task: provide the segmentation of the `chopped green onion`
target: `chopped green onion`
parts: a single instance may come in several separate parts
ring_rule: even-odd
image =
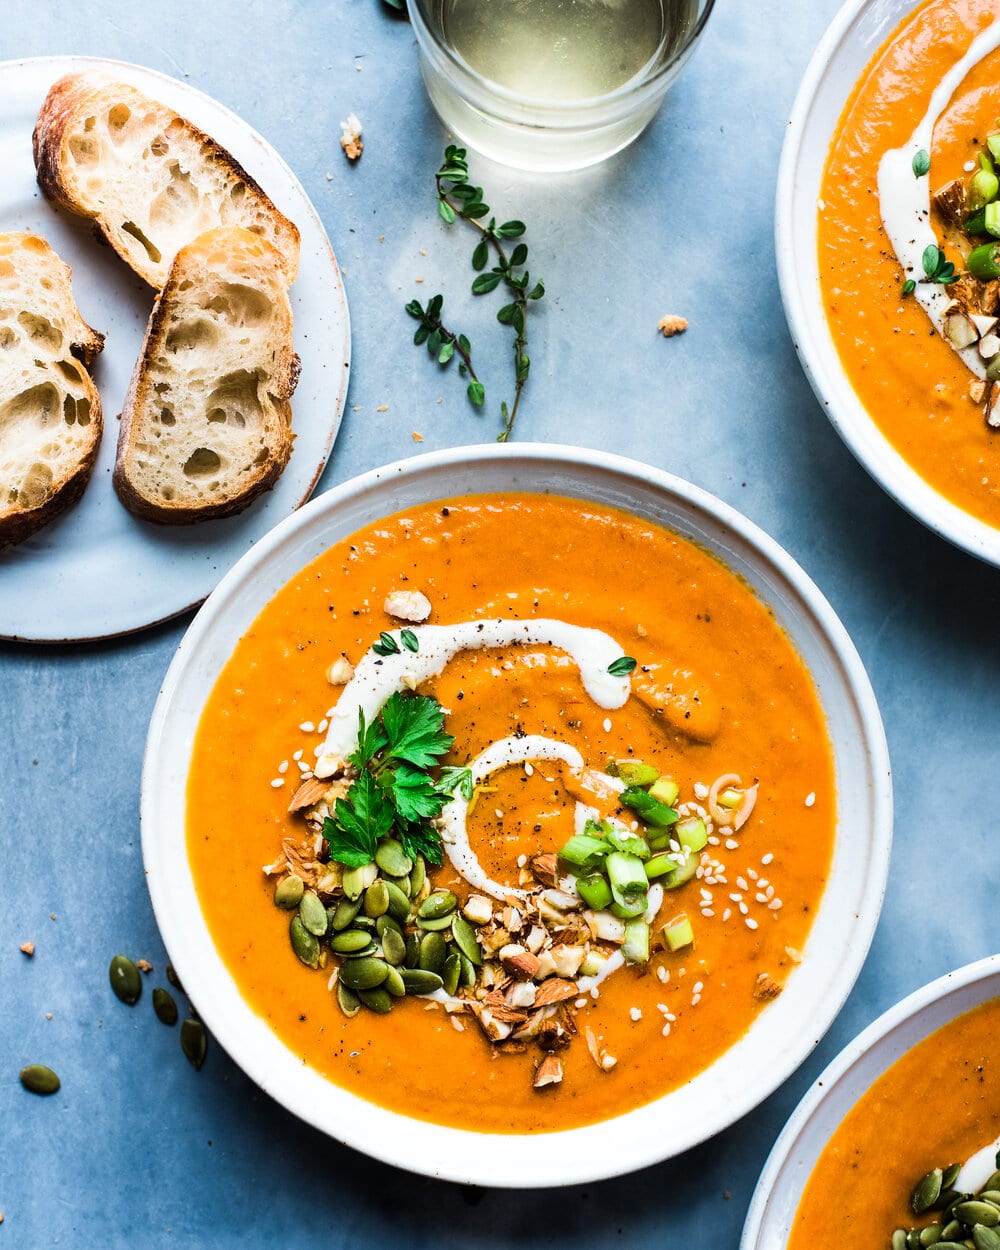
[[[730,809],[736,808],[742,805],[744,797],[744,792],[740,790],[730,787],[723,791],[718,797],[717,801],[720,806]]]
[[[577,892],[584,903],[589,908],[596,911],[604,910],[612,903],[613,899],[611,888],[604,876],[599,872],[594,872],[584,876],[576,877],[576,886]]]
[[[1000,181],[992,170],[983,168],[976,173],[971,180],[966,202],[968,209],[974,213],[994,200],[1000,190]]]
[[[994,133],[986,137],[986,143],[989,150],[994,159],[1000,160],[1000,133]]]
[[[682,846],[693,852],[700,852],[707,843],[708,836],[704,821],[698,816],[688,816],[677,822],[674,829],[675,836]]]
[[[672,837],[672,833],[670,829],[652,829],[647,832],[647,840],[651,851],[655,853],[670,848]]]
[[[969,236],[980,236],[986,233],[985,220],[985,208],[982,208],[965,219],[962,227]]]
[[[612,902],[607,909],[612,915],[621,920],[627,920],[643,916],[647,906],[647,899],[637,898],[634,902],[626,903]]]
[[[989,281],[1000,277],[1000,244],[991,242],[974,248],[969,254],[966,263],[967,270],[975,277],[984,281]]]
[[[625,938],[620,948],[627,964],[639,964],[647,962],[649,958],[649,926],[643,919],[632,919],[625,924]]]
[[[995,238],[1000,238],[1000,202],[987,203],[983,211],[984,225],[985,232]]]
[[[612,847],[605,839],[584,834],[579,834],[571,837],[558,853],[560,859],[573,866],[581,868],[591,868],[612,851]]]
[[[993,172],[993,165],[992,158],[988,152],[980,152],[978,155],[978,160],[980,171],[987,172]]]
[[[691,921],[686,915],[682,914],[667,924],[662,931],[664,943],[668,950],[673,952],[694,944],[694,931]]]
[[[700,855],[685,848],[683,863],[678,865],[675,875],[663,882],[666,889],[675,889],[691,880],[696,875],[700,860]]]
[[[640,761],[624,760],[609,760],[606,770],[609,775],[620,778],[627,787],[647,787],[658,778],[658,770],[654,767]]]
[[[650,880],[677,872],[678,865],[673,855],[669,853],[661,853],[650,858],[644,865],[647,878]]]
[[[679,796],[680,788],[676,781],[665,775],[657,778],[648,791],[651,796],[672,809]]]
[[[615,902],[624,909],[630,909],[638,902],[642,902],[642,910],[645,910],[648,882],[642,860],[637,857],[614,851],[605,860],[606,869]]]
[[[664,827],[674,824],[678,819],[678,813],[670,807],[660,802],[645,790],[637,787],[628,787],[621,794],[620,801],[632,810],[648,825],[656,827]]]
[[[634,856],[644,861],[650,857],[650,848],[645,839],[622,828],[613,827],[606,836],[606,841],[614,849],[628,855]]]

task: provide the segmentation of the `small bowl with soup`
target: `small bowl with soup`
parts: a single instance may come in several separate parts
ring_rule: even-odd
[[[890,852],[891,799],[886,745],[870,685],[847,635],[821,595],[783,550],[727,505],[668,475],[631,461],[564,447],[486,446],[437,452],[364,475],[313,501],[253,548],[206,603],[179,647],[152,719],[143,776],[143,849],[152,900],[171,958],[207,1025],[241,1068],[289,1110],[342,1141],[396,1165],[459,1181],[518,1187],[572,1183],[621,1173],[679,1153],[735,1121],[787,1077],[826,1030],[857,977],[878,916]]]
[[[870,474],[910,512],[950,541],[994,565],[1000,563],[1000,90],[1000,25],[990,0],[850,0],[834,20],[806,72],[787,130],[778,181],[775,246],[783,301],[795,344],[812,386],[839,433]]]
[[[773,1148],[755,1192],[741,1242],[741,1250],[833,1250],[853,1243],[898,1249],[935,1244],[992,1247],[1000,1221],[1000,957],[993,956],[952,972],[915,992],[876,1021],[842,1051],[802,1100]]]

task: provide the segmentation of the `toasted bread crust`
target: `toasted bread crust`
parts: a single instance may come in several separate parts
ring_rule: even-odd
[[[157,388],[165,376],[174,379],[180,370],[164,373],[163,361],[170,351],[168,337],[172,324],[190,313],[183,313],[207,276],[222,283],[226,275],[218,257],[227,251],[236,252],[249,248],[261,275],[280,267],[280,257],[264,240],[236,227],[222,227],[208,232],[178,252],[166,284],[156,300],[122,410],[116,462],[113,475],[114,486],[124,506],[137,517],[163,524],[182,525],[238,514],[277,482],[289,459],[293,444],[290,400],[299,378],[300,364],[291,342],[291,312],[282,283],[272,281],[268,288],[272,297],[283,304],[278,313],[277,342],[269,348],[273,353],[273,370],[266,375],[266,392],[269,421],[266,456],[251,477],[240,482],[239,488],[220,491],[214,498],[191,501],[180,498],[168,500],[151,492],[138,463],[138,443],[150,436],[154,413],[161,402]],[[183,392],[183,376],[177,382],[177,392]],[[187,283],[183,297],[179,287]]]
[[[5,338],[0,375],[0,547],[19,543],[50,522],[82,496],[96,461],[104,424],[99,394],[85,368],[71,364],[71,357],[88,365],[103,348],[103,337],[83,320],[72,298],[70,269],[40,236],[24,232],[0,233],[0,300],[6,311],[0,318],[0,334]],[[38,473],[48,477],[42,486]]]
[[[238,224],[268,238],[280,252],[289,285],[297,274],[299,239],[298,228],[281,213],[258,184],[226,149],[184,117],[125,83],[115,83],[94,72],[83,72],[63,77],[52,86],[40,110],[32,138],[37,180],[47,198],[73,213],[91,219],[111,247],[156,290],[163,286],[176,249],[212,225]],[[97,143],[100,133],[96,125],[88,131],[88,115],[112,112],[116,108],[141,111],[156,123],[155,128],[177,138],[186,152],[190,178],[233,193],[239,189],[239,207],[225,201],[213,221],[206,221],[199,205],[197,220],[188,221],[175,248],[145,254],[123,228],[130,204],[101,203],[99,194],[80,180],[72,154],[73,141],[92,131]],[[154,197],[153,178],[162,178],[166,150],[161,154],[143,153],[143,160],[156,166],[146,169],[138,159],[133,170],[138,202],[145,200],[146,209]]]

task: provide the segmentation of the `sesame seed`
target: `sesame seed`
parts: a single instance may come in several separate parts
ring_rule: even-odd
[[[661,1012],[665,1016],[668,1014],[669,1010],[667,1006],[662,1003],[657,1003],[656,1006],[657,1010]]]
[[[779,910],[782,906],[782,900],[779,898],[775,898],[768,903],[768,908],[773,911]]]
[[[599,999],[600,996],[599,987],[595,985],[591,988],[590,993],[591,998],[595,1000]]]
[[[766,889],[765,896],[767,901],[773,900],[775,892],[773,885],[768,884]]]
[[[327,730],[329,723],[328,719],[324,717],[324,719],[320,721],[317,727],[317,732],[322,734]]]
[[[662,983],[666,983],[669,978],[669,973],[667,969],[661,965],[656,968],[656,975],[658,980]]]
[[[715,846],[719,846],[721,844],[720,840],[717,836],[713,835],[709,835],[707,839],[708,844]]]
[[[704,990],[704,986],[702,981],[697,981],[693,987],[692,992],[694,994],[699,994]]]
[[[518,856],[517,861],[517,867],[521,868],[525,867],[528,861],[526,854],[522,854]]]
[[[810,794],[806,796],[805,802],[805,806],[809,808],[813,807],[816,801],[816,797],[814,792],[810,792]]]
[[[724,911],[722,915],[722,921],[727,921],[731,918],[732,913],[731,909],[727,907]]]
[[[308,769],[302,771],[300,775],[300,780],[305,781],[311,779],[313,775],[312,771]]]
[[[752,930],[756,930],[758,926],[757,921],[752,918],[747,917],[745,920],[745,923],[748,928]]]
[[[691,1002],[691,1006],[696,1007],[701,1000],[701,994],[695,993],[692,997]]]
[[[504,816],[503,810],[499,808],[494,808],[496,818],[502,820]],[[519,862],[518,866],[523,867],[524,865]],[[524,858],[526,864],[526,857],[519,857],[519,859]]]
[[[676,1015],[669,1011],[665,1013],[665,1019],[672,1023],[676,1021]]]
[[[702,887],[700,890],[700,894],[702,898],[706,900],[711,901],[712,897],[712,892],[709,890]]]
[[[671,1031],[671,1027],[670,1023],[665,1023],[660,1033],[665,1037],[669,1035]]]
[[[292,759],[296,761],[301,760],[304,750],[300,749],[293,753]]]
[[[703,907],[701,910],[701,914],[707,918],[713,918],[715,914],[714,910],[710,907]]]
[[[774,857],[773,853],[769,852],[762,856],[760,861],[762,865],[768,865],[772,862]]]
[[[306,761],[300,760],[296,762],[300,773],[311,772],[309,764]]]
[[[574,1005],[577,1009],[581,1009],[587,1005],[587,1001],[586,997],[582,997],[575,1000]]]
[[[529,761],[525,761],[523,766],[525,774],[529,777],[533,775],[534,769],[532,765]]]
[[[741,902],[742,896],[740,893],[731,893],[729,896],[730,901],[737,903]]]
[[[701,782],[696,782],[693,787],[695,796],[699,799],[706,799],[709,793],[709,787]]]
[[[762,891],[758,891],[755,896],[755,901],[759,903],[766,903],[768,900],[766,894]]]
[[[311,733],[315,732],[315,726],[313,722],[309,721],[304,721],[299,726],[299,731],[306,733]]]
[[[284,786],[284,779],[281,777],[277,777],[272,780],[270,784],[272,788],[279,788]]]
[[[735,850],[739,849],[739,843],[736,839],[730,838],[726,838],[725,845],[726,849],[731,850]]]
[[[289,760],[283,760],[278,766],[277,770],[278,774],[282,774],[286,773],[289,765]]]
[[[738,904],[739,911],[742,915],[746,916],[749,911],[748,905],[745,902],[741,901]]]
[[[756,881],[758,878],[757,872],[753,869],[747,869],[747,876],[752,880]]]
[[[612,722],[610,718],[605,718],[603,722],[603,727],[605,732],[610,732],[612,728]]]
[[[632,1007],[629,1011],[630,1018],[633,1022],[637,1022],[642,1019],[642,1010],[636,1007]]]
[[[739,876],[736,880],[736,884],[741,891],[747,891],[749,888],[748,883],[745,877]]]

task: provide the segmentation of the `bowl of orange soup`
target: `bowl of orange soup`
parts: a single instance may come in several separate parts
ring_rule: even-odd
[[[825,599],[783,550],[727,505],[666,474],[631,461],[576,448],[495,445],[436,452],[370,472],[314,500],[255,546],[205,603],[179,647],[154,712],[142,778],[143,852],[154,909],[174,965],[212,1033],[240,1066],[287,1109],[342,1141],[390,1163],[452,1180],[524,1188],[611,1176],[675,1155],[732,1123],[774,1089],[815,1046],[854,983],[878,917],[890,853],[891,797],[887,750],[872,690],[853,647]]]
[[[776,250],[783,301],[795,344],[812,386],[838,432],[871,475],[911,513],[954,544],[994,564],[1000,563],[1000,381],[1000,177],[1000,27],[992,0],[850,0],[834,20],[806,72],[789,124],[779,174],[776,208]]]
[[[1000,1225],[1000,1162],[1000,958],[992,956],[941,977],[894,1006],[851,1042],[822,1074],[799,1105],[772,1150],[754,1194],[740,1250],[829,1250],[846,1245],[891,1246],[971,1243],[977,1223],[991,1231],[975,1235],[975,1245],[992,1245],[992,1229]],[[918,1232],[933,1225],[920,1242]]]

